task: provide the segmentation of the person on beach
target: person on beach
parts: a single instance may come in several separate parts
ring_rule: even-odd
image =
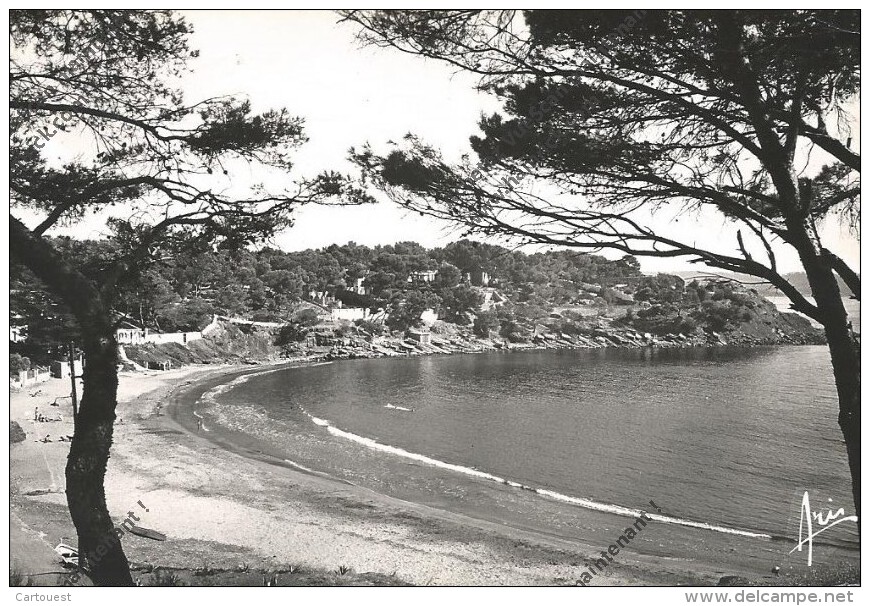
[[[39,409],[37,405],[34,410],[34,421],[38,421],[39,419]]]
[[[202,431],[203,427],[203,423],[201,419],[198,419],[197,422],[197,427],[199,431]]]

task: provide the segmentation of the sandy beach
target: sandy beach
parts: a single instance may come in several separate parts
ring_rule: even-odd
[[[253,452],[246,453],[212,441],[207,431],[189,430],[167,413],[167,408],[189,406],[201,393],[244,372],[256,372],[263,367],[199,366],[164,372],[124,373],[120,376],[118,418],[106,482],[107,503],[112,517],[120,523],[132,511],[141,521],[136,523],[168,535],[164,543],[127,534],[123,543],[132,564],[197,569],[284,569],[292,565],[335,571],[338,567],[395,576],[405,582],[424,585],[536,585],[573,584],[598,548],[392,498],[346,482],[298,470]],[[62,570],[52,549],[64,537],[74,542],[75,533],[67,512],[64,490],[64,467],[69,444],[57,438],[72,433],[69,399],[52,408],[48,403],[69,393],[68,380],[53,380],[11,395],[11,416],[25,431],[28,439],[11,447],[11,522],[13,567],[28,575]],[[678,566],[656,558],[633,554],[617,561],[594,584],[641,584],[646,585],[715,584],[724,571],[681,562]],[[45,415],[63,414],[64,421],[39,423],[33,420],[36,404]],[[42,574],[32,580],[53,585],[56,575]],[[48,443],[37,441],[48,433],[54,440]]]

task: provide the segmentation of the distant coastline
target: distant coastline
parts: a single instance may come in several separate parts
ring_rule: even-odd
[[[849,297],[843,297],[843,302],[849,319],[853,325],[853,329],[860,334],[860,301]],[[766,299],[773,303],[780,312],[787,312],[794,313],[790,307],[791,301],[785,295],[764,295]],[[812,326],[817,328],[821,328],[820,324],[814,320],[808,318]],[[808,295],[808,300],[813,301],[812,297]]]

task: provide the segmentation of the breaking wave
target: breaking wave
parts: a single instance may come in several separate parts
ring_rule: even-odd
[[[612,504],[602,503],[589,499],[570,496],[546,489],[530,486],[470,467],[450,463],[412,452],[337,428],[328,421],[314,416],[302,408],[302,412],[316,425],[325,428],[331,435],[348,440],[373,450],[390,454],[476,478],[495,482],[534,493],[542,497],[574,505],[583,508],[633,518],[639,517],[643,513],[650,519],[659,522],[707,530],[720,533],[769,540],[773,539],[773,535],[658,514]]]
[[[407,412],[413,412],[413,410],[409,408],[404,407],[391,404],[385,404],[384,408],[402,411]]]

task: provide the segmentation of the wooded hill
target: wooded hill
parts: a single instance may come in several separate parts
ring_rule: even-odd
[[[324,310],[341,306],[365,308],[387,320],[379,327],[368,326],[369,332],[400,332],[420,323],[421,313],[431,308],[442,321],[472,330],[478,336],[496,335],[512,343],[528,342],[541,322],[564,334],[584,332],[604,319],[654,335],[738,331],[752,325],[779,326],[778,312],[754,291],[723,280],[688,281],[672,275],[644,276],[633,256],[612,261],[600,256],[567,251],[528,253],[463,239],[442,248],[426,249],[413,241],[371,248],[352,243],[290,253],[271,248],[233,252],[219,250],[172,256],[119,284],[117,316],[157,332],[200,330],[215,314],[291,324],[294,337],[301,339],[317,321],[299,316],[302,308],[313,303]],[[10,293],[13,323],[27,325],[28,341],[14,344],[12,350],[37,359],[51,357],[53,347],[76,338],[77,328],[66,310],[20,265],[12,264]],[[111,242],[55,239],[57,247],[84,260],[89,272],[101,272],[103,259],[111,256]],[[789,326],[809,331],[808,322],[790,319]],[[492,293],[497,293],[498,305],[492,304]]]

